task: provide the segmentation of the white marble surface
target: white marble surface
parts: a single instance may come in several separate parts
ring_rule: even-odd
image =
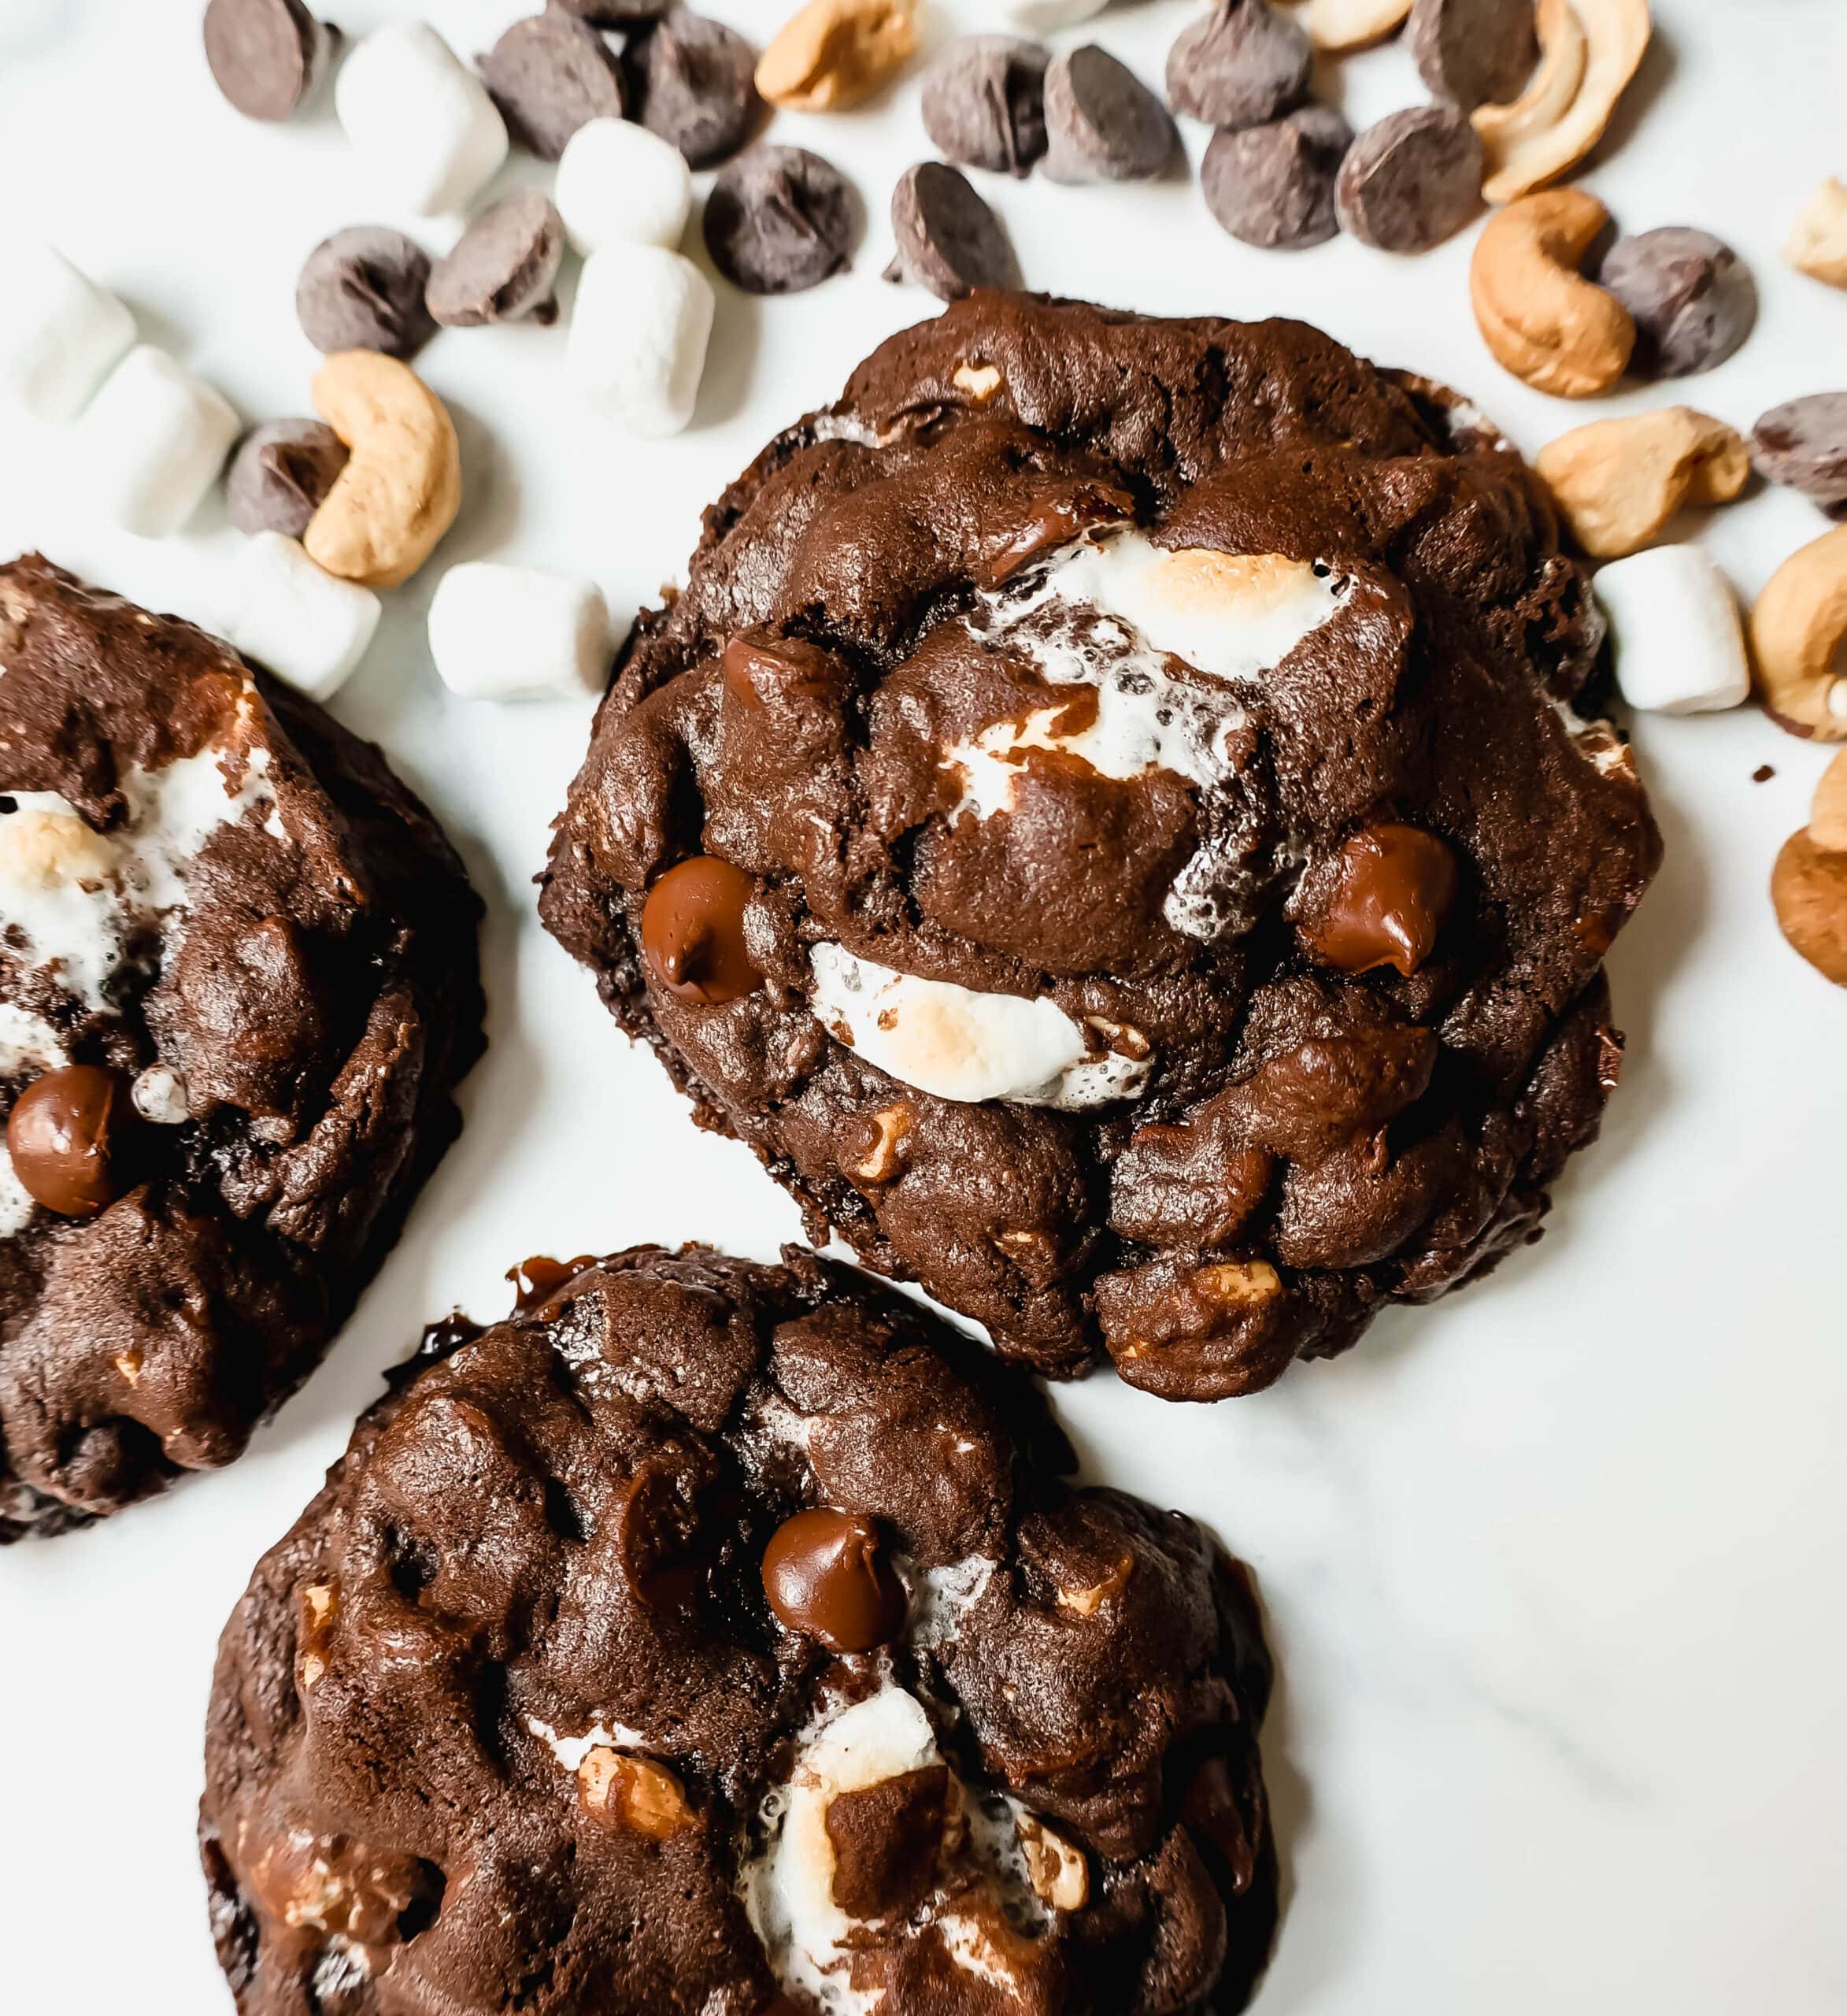
[[[1440,1310],[1388,1317],[1357,1354],[1217,1410],[1172,1410],[1099,1378],[1059,1397],[1091,1473],[1205,1515],[1260,1571],[1286,1676],[1268,1750],[1294,1892],[1263,2016],[1836,2015],[1847,2006],[1847,1761],[1841,1562],[1847,1540],[1846,1003],[1783,947],[1764,891],[1775,846],[1800,821],[1821,758],[1748,713],[1641,724],[1638,740],[1670,847],[1666,873],[1611,962],[1631,1060],[1605,1143],[1574,1169],[1544,1244]],[[442,691],[420,643],[428,578],[394,598],[379,647],[338,706],[435,800],[488,896],[494,1050],[468,1088],[468,1127],[335,1355],[239,1466],[92,1532],[0,1558],[0,2006],[22,2011],[212,2010],[223,2007],[191,1847],[200,1723],[215,1635],[257,1551],[283,1530],[420,1322],[457,1303],[487,1315],[505,1306],[502,1270],[526,1253],[698,1235],[765,1256],[798,1225],[742,1150],[695,1133],[658,1069],[609,1032],[587,981],[537,930],[527,885],[583,738],[583,706],[471,706]],[[312,357],[291,312],[299,261],[324,232],[379,213],[331,121],[258,130],[217,98],[198,50],[198,0],[0,0],[0,173],[6,224],[43,228],[254,418],[304,410]],[[778,122],[850,169],[875,213],[852,277],[784,302],[725,298],[696,426],[680,440],[641,447],[580,417],[561,369],[561,331],[447,333],[423,363],[461,421],[471,497],[445,559],[500,554],[595,573],[623,613],[679,572],[705,504],[779,424],[831,395],[865,349],[933,304],[883,284],[885,192],[923,146],[913,81],[863,114]],[[1847,383],[1847,301],[1781,269],[1775,254],[1788,217],[1824,172],[1847,173],[1847,11],[1838,0],[1660,0],[1660,43],[1589,180],[1631,228],[1692,221],[1730,239],[1756,269],[1764,315],[1743,354],[1682,393],[1741,424],[1777,399]],[[1147,309],[1300,313],[1375,356],[1452,380],[1531,448],[1583,417],[1515,385],[1486,354],[1466,306],[1467,239],[1410,264],[1344,242],[1299,258],[1248,251],[1216,230],[1193,187],[1064,191],[1039,180],[994,189],[1034,284]],[[0,548],[31,543],[157,604],[209,615],[229,535],[209,520],[183,542],[146,546],[91,523],[61,434],[0,424]],[[1747,591],[1822,522],[1798,498],[1760,494],[1698,531]],[[1091,32],[1151,74],[1191,7],[1179,0],[1112,8]],[[1390,50],[1350,65],[1340,81],[1360,119],[1411,98],[1408,59]],[[428,13],[472,52],[519,11],[518,0],[428,0]],[[350,28],[409,11],[383,0],[327,0]],[[775,0],[708,0],[709,10],[761,32]],[[1598,413],[1672,396],[1637,391]]]

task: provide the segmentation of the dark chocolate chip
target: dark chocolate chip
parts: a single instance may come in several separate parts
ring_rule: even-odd
[[[1279,14],[1264,0],[1219,0],[1182,33],[1171,49],[1166,73],[1169,102],[1175,110],[1221,128],[1238,128],[1272,121],[1301,102],[1308,91],[1314,55],[1308,36],[1299,23]]]
[[[342,40],[339,31],[315,19],[300,0],[209,0],[204,18],[203,36],[208,64],[223,94],[233,106],[250,118],[273,122],[288,120],[316,91]]]
[[[15,1173],[33,1200],[58,1215],[71,1217],[94,1217],[122,1194],[124,1186],[117,1167],[119,1138],[135,1121],[128,1080],[121,1073],[91,1065],[76,1065],[46,1073],[25,1088],[14,1104],[7,1124],[7,1145]]]
[[[850,186],[830,163],[804,149],[762,144],[742,155],[720,173],[707,199],[703,225],[706,245],[718,269],[738,287],[751,293],[772,295],[799,291],[814,286],[847,265],[856,235],[856,204]]]
[[[1539,54],[1534,0],[1413,0],[1406,32],[1421,76],[1435,97],[1468,113],[1486,103],[1506,103],[1517,98],[1534,69]]]
[[[1019,269],[1010,242],[1000,220],[958,169],[934,161],[912,168],[901,178],[893,195],[891,217],[898,254],[886,277],[922,284],[945,302],[961,299],[978,287],[1015,287],[1020,284]]]
[[[932,143],[950,161],[1023,177],[1046,151],[1045,83],[1050,53],[1038,43],[1004,35],[964,36],[951,45],[927,76],[921,95],[924,123]]]
[[[1830,511],[1847,509],[1847,392],[1814,394],[1792,400],[1763,414],[1753,429],[1752,446],[1755,465],[1768,481],[1792,487]]]
[[[548,6],[599,27],[632,28],[658,20],[674,6],[676,0],[548,0]]]
[[[653,31],[631,45],[627,57],[631,86],[638,105],[635,116],[650,130],[678,147],[694,169],[715,165],[733,155],[752,138],[768,113],[754,84],[758,51],[746,38],[726,25],[683,9],[676,8]]]
[[[641,934],[646,957],[653,975],[668,991],[684,1000],[706,1006],[721,1006],[749,995],[761,985],[761,976],[750,958],[744,936],[744,911],[755,889],[754,880],[743,870],[716,857],[696,856],[667,871],[650,890],[644,906]]]
[[[296,307],[302,328],[315,346],[326,354],[353,349],[370,349],[403,361],[414,356],[436,330],[424,301],[431,265],[421,248],[402,233],[382,226],[347,227],[325,240],[308,257],[297,285]]]
[[[1457,892],[1458,876],[1454,854],[1442,839],[1416,828],[1395,823],[1366,828],[1347,841],[1335,865],[1332,880],[1301,927],[1302,936],[1319,958],[1346,973],[1359,973],[1388,965],[1408,977],[1428,958]]]
[[[764,1590],[774,1614],[792,1632],[816,1639],[830,1650],[842,1654],[862,1653],[891,1641],[902,1629],[908,1606],[905,1592],[885,1555],[872,1521],[858,1515],[826,1507],[801,1512],[783,1523],[773,1535],[764,1557],[762,1570]]]
[[[1482,143],[1467,115],[1450,107],[1414,107],[1390,115],[1363,132],[1349,149],[1336,178],[1335,212],[1342,228],[1368,245],[1401,254],[1426,251],[1462,228],[1481,207]]]
[[[451,327],[468,327],[516,320],[541,311],[555,299],[553,291],[565,244],[562,220],[553,202],[537,189],[527,189],[500,201],[474,221],[449,254],[435,265],[426,291],[426,305],[436,323]]]
[[[571,14],[553,10],[515,23],[476,65],[514,138],[542,160],[557,161],[571,137],[580,127],[597,117],[623,117],[627,109],[627,95],[619,55],[595,29]]]
[[[1757,318],[1757,294],[1750,272],[1729,247],[1708,232],[1690,228],[1666,227],[1618,239],[1604,260],[1597,279],[1630,312],[1638,331],[1630,367],[1641,376],[1676,377],[1712,369],[1734,354],[1749,335]]]
[[[1068,183],[1152,179],[1164,170],[1177,150],[1178,135],[1171,116],[1159,98],[1116,58],[1094,43],[1056,57],[1046,72],[1046,98],[1048,148],[1046,172],[1053,180]]]
[[[1267,124],[1216,134],[1205,152],[1201,170],[1202,191],[1212,216],[1227,232],[1246,243],[1264,247],[1297,249],[1320,243],[1338,234],[1333,193],[1338,169],[1354,135],[1345,118],[1331,107],[1311,104]]]
[[[246,437],[231,461],[227,476],[227,503],[231,522],[246,536],[271,530],[299,539],[348,460],[349,449],[330,427],[315,419],[283,419],[259,425]]]

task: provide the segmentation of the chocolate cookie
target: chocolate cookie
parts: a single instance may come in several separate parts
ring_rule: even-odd
[[[1270,1677],[1249,1577],[1186,1518],[1063,1481],[1068,1452],[999,1368],[916,1306],[797,1250],[770,1268],[692,1247],[542,1267],[518,1314],[490,1330],[442,1324],[359,1426],[324,1491],[257,1569],[222,1640],[208,1727],[201,1837],[220,1956],[243,2016],[441,2008],[450,2016],[783,2016],[1027,2010],[1064,2016],[1231,2016],[1262,1968],[1275,1914],[1275,1867],[1257,1744]]]
[[[475,899],[442,832],[372,747],[188,624],[141,611],[31,557],[0,569],[0,1102],[8,1112],[8,1154],[0,1159],[0,1544],[111,1513],[187,1470],[221,1466],[240,1454],[254,1427],[311,1371],[396,1237],[409,1203],[457,1131],[453,1090],[482,1047]]]
[[[1601,963],[1658,865],[1659,842],[1625,744],[1592,718],[1602,624],[1544,491],[1509,446],[1445,392],[1364,362],[1300,324],[1162,321],[987,293],[887,343],[857,372],[838,406],[783,434],[712,510],[683,593],[637,624],[557,829],[541,905],[550,928],[593,970],[620,1025],[655,1047],[706,1123],[742,1138],[823,1227],[990,1329],[1001,1349],[1056,1375],[1079,1371],[1106,1347],[1130,1381],[1174,1398],[1212,1399],[1268,1384],[1295,1358],[1345,1349],[1384,1302],[1432,1298],[1532,1236],[1556,1171],[1594,1133],[1619,1062]],[[723,876],[724,902],[680,902],[682,885]]]

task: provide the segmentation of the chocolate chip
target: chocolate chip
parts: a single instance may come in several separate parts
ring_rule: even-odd
[[[310,341],[325,354],[353,349],[372,350],[403,361],[414,356],[435,332],[424,299],[431,266],[426,254],[406,235],[383,226],[349,226],[326,239],[309,254],[297,284],[296,306],[300,324]]]
[[[1769,481],[1793,487],[1825,509],[1838,510],[1847,506],[1847,392],[1814,394],[1792,400],[1763,414],[1753,429],[1752,446],[1755,465]]]
[[[69,1218],[94,1216],[122,1194],[124,1186],[117,1168],[119,1134],[131,1127],[134,1117],[128,1081],[123,1074],[94,1065],[77,1065],[49,1072],[30,1084],[15,1102],[7,1124],[7,1143],[15,1174],[31,1196],[46,1210]]]
[[[1396,253],[1420,253],[1446,239],[1468,223],[1481,206],[1482,146],[1467,115],[1449,107],[1416,107],[1390,115],[1363,132],[1349,149],[1335,181],[1336,215],[1342,228],[1366,244]]]
[[[798,1513],[776,1529],[764,1554],[762,1572],[765,1592],[774,1614],[790,1631],[816,1639],[830,1650],[843,1655],[867,1651],[895,1639],[904,1625],[907,1605],[905,1592],[886,1558],[871,1520],[828,1507]]]
[[[631,44],[627,58],[631,84],[638,106],[635,116],[650,130],[678,147],[694,169],[711,166],[728,158],[748,142],[766,117],[767,108],[754,86],[757,50],[745,37],[724,24],[677,7],[645,37]]]
[[[707,200],[703,224],[707,247],[720,272],[746,291],[764,295],[796,292],[812,287],[846,266],[856,234],[856,206],[850,187],[831,163],[803,149],[764,144],[751,149],[720,172]]]
[[[716,857],[696,856],[670,869],[654,884],[644,905],[642,932],[644,952],[654,978],[680,999],[709,1006],[723,1005],[753,992],[761,984],[746,947],[743,928],[744,910],[756,888],[753,879],[742,869]]]
[[[535,315],[549,321],[548,307],[555,313],[554,287],[565,244],[563,220],[552,201],[536,189],[526,189],[495,204],[468,227],[451,251],[435,265],[426,289],[426,306],[437,323],[450,327],[472,327]]]
[[[964,36],[951,45],[931,69],[922,89],[922,113],[926,130],[935,146],[949,161],[1023,177],[1046,151],[1045,83],[1050,53],[1038,43],[1004,35]]]
[[[543,161],[556,161],[572,135],[591,118],[624,117],[627,93],[618,54],[595,29],[570,14],[553,10],[514,23],[476,65],[513,136]]]
[[[1630,368],[1640,376],[1675,377],[1712,369],[1734,354],[1750,334],[1757,317],[1757,294],[1750,272],[1729,247],[1708,232],[1690,228],[1667,227],[1617,239],[1604,260],[1597,279],[1628,309],[1638,328]]]
[[[1064,183],[1152,179],[1164,170],[1178,148],[1178,133],[1166,107],[1135,76],[1115,58],[1094,44],[1054,57],[1046,75],[1047,175]]]
[[[933,161],[913,167],[901,180],[893,195],[892,218],[898,254],[886,277],[924,285],[946,302],[961,299],[977,287],[1016,287],[1020,284],[1018,264],[1002,224],[958,169]]]
[[[1388,965],[1408,977],[1428,958],[1456,896],[1459,880],[1454,854],[1442,840],[1416,828],[1396,824],[1382,824],[1364,829],[1348,840],[1334,865],[1331,880],[1312,899],[1311,914],[1301,925],[1301,935],[1317,956],[1340,970],[1357,974]]]
[[[675,0],[548,0],[549,6],[599,27],[635,27],[657,20],[674,7]]]
[[[1413,0],[1406,32],[1421,76],[1435,97],[1468,113],[1486,103],[1506,103],[1517,98],[1538,61],[1538,52],[1534,0]]]
[[[1267,0],[1220,0],[1183,32],[1171,49],[1166,73],[1169,102],[1175,110],[1222,128],[1237,128],[1270,122],[1301,102],[1308,90],[1312,65],[1312,45],[1301,24],[1278,14]]]
[[[204,17],[203,36],[208,64],[223,94],[234,107],[250,118],[273,122],[288,120],[316,89],[342,39],[339,30],[316,20],[300,0],[210,0]]]
[[[1212,216],[1229,234],[1249,244],[1272,248],[1302,248],[1322,243],[1338,234],[1333,190],[1340,164],[1354,136],[1346,119],[1332,108],[1312,104],[1267,124],[1216,134],[1205,152],[1201,170],[1202,191]]]
[[[246,437],[232,460],[227,476],[227,503],[231,522],[246,536],[271,530],[299,539],[348,460],[349,450],[331,428],[316,419],[284,419],[261,424]]]

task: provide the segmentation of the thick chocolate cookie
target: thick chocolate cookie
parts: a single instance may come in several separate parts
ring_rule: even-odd
[[[0,1096],[8,1115],[9,1153],[0,1159],[0,1543],[110,1513],[187,1470],[222,1466],[239,1455],[256,1423],[307,1376],[394,1240],[409,1202],[457,1131],[453,1091],[482,1047],[475,899],[442,833],[372,747],[189,624],[142,611],[32,557],[0,569]]]
[[[630,1033],[653,1043],[708,1125],[732,1131],[872,1266],[918,1281],[1042,1371],[1074,1373],[1105,1345],[1129,1380],[1172,1398],[1211,1399],[1268,1384],[1292,1361],[1347,1347],[1382,1303],[1434,1297],[1533,1235],[1556,1171],[1595,1132],[1619,1062],[1601,962],[1657,865],[1660,843],[1625,745],[1574,707],[1592,685],[1602,624],[1537,480],[1480,416],[1427,382],[1375,368],[1300,324],[1158,321],[989,293],[890,342],[857,371],[838,406],[792,428],[710,510],[685,591],[637,624],[557,830],[541,909]]]
[[[201,1838],[220,1955],[243,2016],[442,2009],[449,2016],[1197,2016],[1240,2008],[1268,1951],[1276,1883],[1257,1744],[1270,1676],[1249,1578],[1186,1518],[1061,1480],[1068,1453],[1018,1385],[936,1319],[860,1277],[792,1249],[776,1269],[689,1247],[542,1269],[519,1314],[483,1333],[457,1320],[438,1327],[361,1423],[324,1491],[258,1569],[223,1639],[209,1717]]]

